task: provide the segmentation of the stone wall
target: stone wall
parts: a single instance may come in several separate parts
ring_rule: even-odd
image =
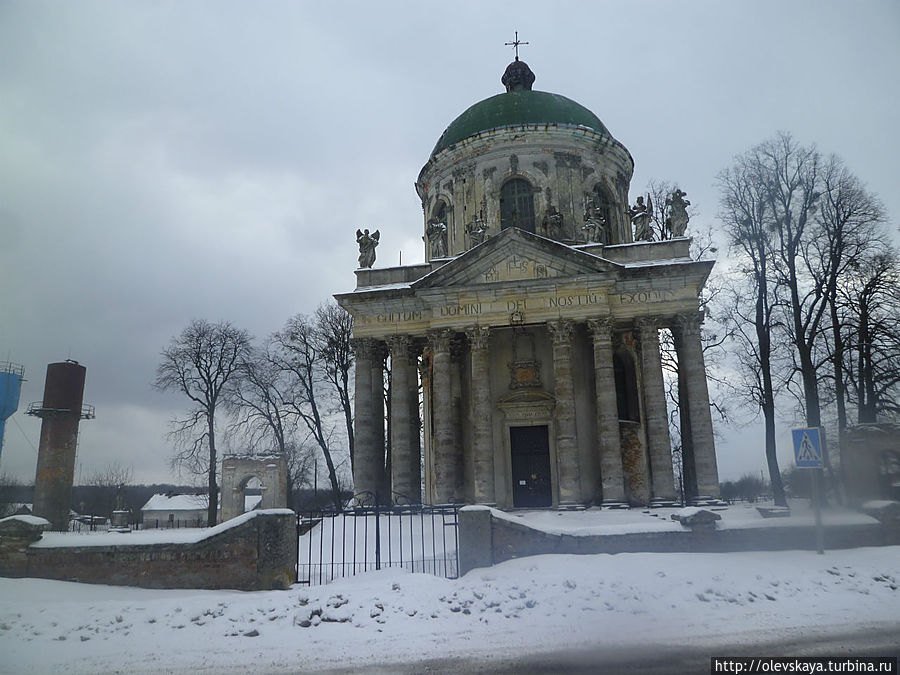
[[[580,536],[547,533],[503,518],[493,517],[490,507],[468,506],[459,511],[459,555],[460,575],[478,567],[486,567],[511,559],[544,554],[583,554],[645,552],[718,552],[796,550],[816,550],[816,535],[814,526],[786,527],[762,527],[749,529],[693,530]],[[887,516],[880,524],[860,525],[825,525],[824,543],[826,550],[869,546],[897,545],[900,541],[900,529],[896,525],[900,518],[896,516],[891,521],[893,528],[888,527]]]
[[[0,576],[31,577],[152,588],[184,588],[256,590],[285,589],[294,583],[297,552],[296,514],[286,509],[250,512],[207,531],[195,541],[186,543],[128,543],[129,537],[139,539],[140,533],[118,535],[122,544],[50,547],[34,541],[34,533],[21,531],[19,524],[14,530],[0,530]]]

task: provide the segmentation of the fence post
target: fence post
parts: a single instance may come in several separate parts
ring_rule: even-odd
[[[375,497],[375,505],[374,509],[375,513],[375,539],[376,537],[375,546],[376,570],[381,570],[381,553],[380,530],[379,494],[376,490]]]

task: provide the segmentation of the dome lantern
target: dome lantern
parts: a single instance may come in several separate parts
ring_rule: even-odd
[[[507,93],[515,91],[531,91],[534,82],[536,78],[534,74],[526,63],[517,59],[508,65],[501,79],[501,83],[505,86]]]

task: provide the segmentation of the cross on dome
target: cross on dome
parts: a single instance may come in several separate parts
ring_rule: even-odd
[[[531,43],[524,41],[520,41],[518,38],[518,33],[519,32],[515,31],[515,37],[514,41],[504,43],[504,46],[513,46],[515,50],[515,60],[519,61],[518,50],[519,45],[527,45]]]

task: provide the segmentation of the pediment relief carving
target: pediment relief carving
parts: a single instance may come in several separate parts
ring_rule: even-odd
[[[559,278],[612,271],[619,266],[611,262],[544,238],[517,230],[505,230],[495,237],[414,283],[413,286],[421,288],[472,285]]]

